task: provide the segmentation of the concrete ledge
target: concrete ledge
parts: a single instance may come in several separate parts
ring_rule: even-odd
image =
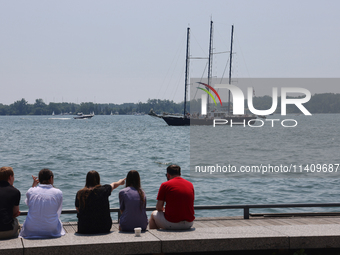
[[[340,224],[331,225],[301,225],[297,227],[295,226],[268,226],[268,228],[281,233],[289,237],[290,241],[290,249],[296,249],[301,248],[308,249],[331,248],[340,248]]]
[[[225,251],[236,250],[250,250],[273,249],[289,249],[289,238],[285,235],[263,227],[250,226],[252,227],[222,227],[200,228],[189,231],[175,231],[151,230],[150,232],[160,240],[162,244],[162,253],[191,252]]]
[[[230,251],[260,251],[281,249],[286,250],[309,249],[340,249],[340,217],[334,217],[313,218],[267,219],[243,220],[236,218],[217,218],[203,219],[195,221],[193,229],[186,231],[151,230],[141,233],[141,237],[135,237],[134,233],[119,232],[117,223],[114,223],[110,233],[101,235],[81,235],[76,233],[76,223],[63,223],[67,233],[64,237],[49,239],[23,239],[19,238],[7,240],[0,240],[0,255],[32,254],[36,255],[43,254],[123,254],[144,254],[167,253],[205,252]]]
[[[22,240],[19,238],[15,238],[17,239],[1,240],[0,241],[0,254],[3,255],[23,255],[24,253],[24,249],[22,244]]]
[[[67,254],[112,254],[110,253],[119,254],[134,254],[157,253],[161,253],[161,244],[159,240],[151,234],[147,232],[142,234],[141,237],[135,237],[133,233],[124,234],[116,231],[105,235],[87,235],[69,234],[69,233],[62,237],[53,239],[23,239],[23,243],[25,255],[36,254],[48,254],[52,255]]]

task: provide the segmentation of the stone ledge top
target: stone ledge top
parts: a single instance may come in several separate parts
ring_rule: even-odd
[[[118,254],[168,253],[243,250],[252,250],[310,248],[340,248],[340,217],[324,217],[322,218],[279,218],[242,220],[238,218],[213,219],[195,220],[193,229],[186,231],[150,230],[142,233],[140,237],[135,237],[134,233],[119,232],[117,223],[114,223],[110,233],[99,235],[83,235],[75,233],[76,229],[76,223],[63,223],[67,234],[59,238],[47,239],[23,239],[19,238],[7,240],[0,240],[0,251],[1,255],[32,254],[79,254],[109,253],[113,251]]]

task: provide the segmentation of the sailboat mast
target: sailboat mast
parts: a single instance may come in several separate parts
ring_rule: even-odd
[[[231,44],[230,53],[229,70],[229,86],[231,83],[231,75],[232,63],[232,59],[233,43],[233,37],[234,25],[232,25],[231,38]],[[230,91],[229,89],[228,104],[228,115],[230,115]]]
[[[186,111],[187,95],[187,90],[189,83],[188,84],[189,72],[189,59],[190,61],[189,53],[190,35],[190,29],[188,26],[187,31],[187,39],[186,56],[186,62],[185,79],[185,87],[184,104],[184,110],[183,115],[184,113],[184,119],[186,115]]]
[[[213,50],[212,46],[213,34],[213,21],[211,21],[210,26],[210,36],[209,49],[209,53],[208,70],[208,85],[210,85],[210,81],[212,74],[212,62]],[[209,96],[207,99],[208,110],[209,112]],[[209,88],[206,89],[209,91]]]

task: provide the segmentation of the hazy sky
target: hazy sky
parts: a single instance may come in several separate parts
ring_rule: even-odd
[[[186,31],[187,27],[191,26],[191,56],[207,57],[208,51],[210,18],[214,21],[214,47],[216,51],[229,51],[231,24],[235,25],[235,52],[233,64],[233,76],[251,78],[261,77],[310,78],[339,77],[340,65],[340,0],[317,1],[305,0],[266,1],[190,0],[152,1],[148,0],[122,1],[105,0],[95,1],[82,0],[34,1],[14,1],[0,0],[0,103],[10,104],[24,97],[29,103],[34,103],[36,99],[41,98],[46,102],[89,102],[102,103],[145,102],[150,98],[170,99],[179,102],[183,100]],[[221,77],[228,58],[228,54],[214,55],[214,67],[213,76]],[[191,77],[204,77],[205,60],[191,60]],[[338,86],[332,89],[328,88],[324,92],[340,92]]]

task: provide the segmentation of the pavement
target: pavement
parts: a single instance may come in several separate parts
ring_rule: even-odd
[[[136,237],[133,233],[126,233],[118,231],[118,223],[115,221],[109,234],[95,235],[82,235],[76,233],[77,227],[77,222],[64,222],[66,235],[59,238],[47,239],[23,239],[19,238],[7,240],[0,240],[0,255],[33,254],[92,254],[166,254],[183,253],[240,252],[251,254],[255,251],[267,252],[280,251],[297,251],[303,249],[320,251],[318,254],[328,254],[321,251],[332,251],[335,254],[340,254],[340,216],[315,216],[313,217],[252,217],[246,220],[241,217],[200,218],[196,219],[193,228],[187,231],[148,230],[142,233],[140,237]]]

